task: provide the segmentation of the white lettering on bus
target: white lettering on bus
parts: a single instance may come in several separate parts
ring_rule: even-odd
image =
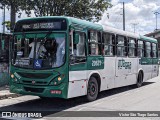
[[[101,66],[102,65],[102,61],[100,60],[92,60],[92,66]]]

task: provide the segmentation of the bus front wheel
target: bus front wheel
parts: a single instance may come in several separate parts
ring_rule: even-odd
[[[89,101],[93,101],[97,98],[98,94],[98,85],[97,81],[95,77],[91,77],[89,80],[88,84],[87,93],[87,100]]]
[[[136,83],[137,87],[141,87],[143,82],[143,76],[141,72],[138,74],[137,85]]]

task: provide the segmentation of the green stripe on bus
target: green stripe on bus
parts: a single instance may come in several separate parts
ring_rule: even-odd
[[[139,64],[143,65],[147,65],[158,64],[158,58],[142,58],[140,59],[139,60]]]

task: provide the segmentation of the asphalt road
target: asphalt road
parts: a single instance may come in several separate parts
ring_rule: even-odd
[[[38,97],[34,96],[23,96],[15,98],[0,100],[0,111],[18,111],[23,112],[28,111],[40,111],[38,112],[45,111],[49,111],[42,115],[43,116],[42,120],[51,119],[49,120],[56,119],[70,120],[74,119],[78,120],[79,119],[83,119],[90,120],[97,119],[96,114],[100,116],[104,116],[107,114],[111,114],[109,113],[102,113],[105,111],[133,111],[133,113],[137,114],[139,113],[135,111],[160,111],[160,76],[157,77],[146,82],[145,82],[143,86],[139,88],[135,88],[134,86],[130,86],[126,87],[118,88],[106,91],[100,93],[98,98],[96,101],[90,102],[86,102],[85,97],[81,97],[69,99],[70,100],[61,99],[57,99],[57,98],[46,100],[42,100]],[[104,120],[108,119],[115,120],[124,119],[128,120],[129,119],[138,120],[136,119],[145,120],[160,120],[160,116],[158,117],[122,117],[118,116],[120,117],[99,117]],[[83,117],[73,117],[71,118],[67,116],[78,114],[76,113],[81,113],[81,115],[84,111],[87,115],[82,118]],[[81,112],[61,112],[63,111],[83,111]],[[92,113],[87,112],[88,111],[96,111]],[[28,120],[28,118],[21,118],[24,119]],[[149,113],[153,113],[155,112],[151,112]],[[13,119],[17,119],[16,117]],[[99,111],[104,111],[102,112]],[[124,113],[126,112],[121,112]],[[52,116],[57,116],[55,117]]]

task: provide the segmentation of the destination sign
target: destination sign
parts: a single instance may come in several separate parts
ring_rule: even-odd
[[[25,29],[61,29],[61,22],[50,22],[48,23],[38,23],[30,24],[26,24],[22,25],[22,28]]]
[[[67,28],[67,24],[66,20],[61,18],[62,19],[58,18],[60,19],[48,18],[40,18],[42,19],[38,18],[40,19],[23,20],[19,21],[16,23],[14,31],[17,32],[22,32],[37,31],[41,31],[56,30],[66,30]]]

